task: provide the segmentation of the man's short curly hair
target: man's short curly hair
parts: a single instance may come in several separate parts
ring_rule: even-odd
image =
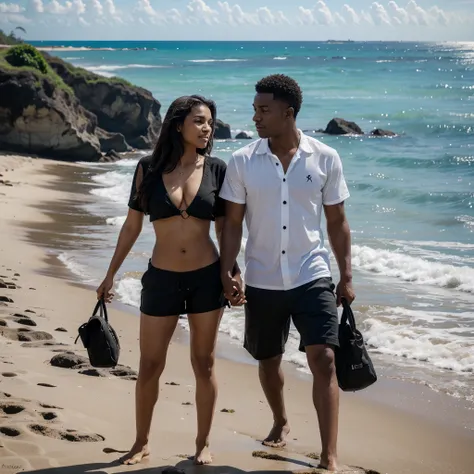
[[[264,77],[256,83],[255,88],[257,93],[272,93],[275,99],[283,101],[289,104],[294,110],[294,117],[296,118],[301,108],[302,102],[302,92],[300,87],[296,81],[290,77],[282,74],[275,74]]]

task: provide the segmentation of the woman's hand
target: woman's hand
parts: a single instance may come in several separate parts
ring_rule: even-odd
[[[112,289],[114,284],[114,280],[113,277],[107,276],[105,278],[96,291],[97,293],[97,299],[101,299],[103,297],[105,301],[105,302],[110,303],[114,297],[114,293],[111,292]]]

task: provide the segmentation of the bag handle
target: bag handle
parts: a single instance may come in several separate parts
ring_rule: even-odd
[[[356,324],[353,312],[348,302],[345,298],[342,298],[343,314],[342,312],[341,324],[346,324],[347,320],[353,332],[356,330]]]
[[[93,311],[92,317],[93,315],[94,317],[99,309],[99,313],[100,317],[104,318],[107,323],[108,321],[108,317],[107,310],[105,302],[105,300],[102,296],[98,301]]]

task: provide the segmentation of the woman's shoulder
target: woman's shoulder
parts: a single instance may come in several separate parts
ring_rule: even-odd
[[[219,158],[211,156],[207,156],[206,159],[211,168],[211,169],[215,169],[217,171],[225,171],[227,167],[227,166],[226,162]]]
[[[151,164],[152,160],[152,155],[150,154],[151,155],[146,155],[139,159],[138,164],[144,168],[144,170],[147,170]]]

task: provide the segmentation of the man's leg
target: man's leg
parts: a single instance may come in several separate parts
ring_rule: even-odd
[[[286,437],[290,430],[286,413],[283,390],[284,386],[284,376],[281,367],[282,355],[259,361],[259,374],[260,382],[272,412],[273,416],[274,424],[268,436],[264,440],[262,444],[273,447],[283,447],[286,443]]]
[[[339,402],[339,389],[336,376],[334,347],[338,345],[338,317],[334,286],[330,278],[321,278],[295,290],[293,295],[292,314],[294,323],[301,336],[301,343],[300,350],[306,351],[308,363],[313,376],[313,400],[318,418],[322,449],[320,466],[332,471],[337,471],[337,446]]]
[[[244,346],[247,350],[259,363],[259,377],[265,395],[272,411],[274,423],[269,435],[264,439],[263,444],[274,447],[283,447],[286,443],[286,437],[290,430],[286,413],[283,394],[284,380],[283,373],[281,369],[281,359],[288,336],[290,321],[290,315],[284,300],[284,292],[259,289],[247,286],[246,290],[245,321],[245,339]]]
[[[337,470],[337,448],[338,426],[339,400],[339,389],[336,375],[334,351],[332,347],[321,345],[314,345],[310,346],[306,346],[308,364],[313,375],[313,401],[318,417],[322,448],[320,466],[332,471]]]

